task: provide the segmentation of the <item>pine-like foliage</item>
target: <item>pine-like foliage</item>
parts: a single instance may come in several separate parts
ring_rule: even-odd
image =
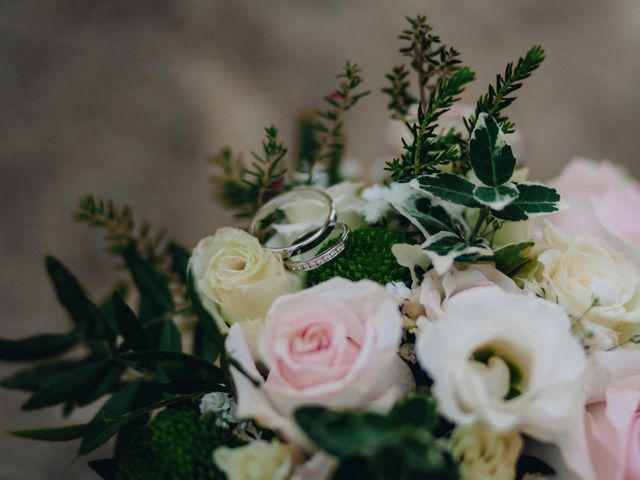
[[[255,152],[251,153],[253,159],[248,168],[244,163],[242,158],[238,156],[235,157],[229,148],[224,148],[210,159],[211,163],[221,168],[223,174],[212,179],[219,191],[219,196],[224,203],[238,210],[237,217],[250,217],[268,200],[282,191],[286,186],[286,177],[287,169],[282,161],[288,150],[278,138],[278,131],[276,127],[272,126],[265,129],[266,136],[262,143],[262,155]]]
[[[84,222],[92,226],[105,228],[106,234],[108,252],[119,254],[130,245],[134,245],[144,258],[149,260],[156,261],[161,257],[160,248],[165,237],[164,231],[153,234],[149,223],[144,220],[135,222],[132,209],[126,205],[118,206],[111,200],[95,199],[91,194],[81,197],[77,209],[74,213],[74,220]]]
[[[508,63],[506,67],[503,75],[497,74],[495,86],[490,84],[487,93],[480,97],[477,103],[475,113],[473,117],[465,122],[469,133],[473,131],[478,117],[480,113],[486,113],[496,119],[504,133],[513,133],[515,130],[515,125],[502,112],[515,101],[516,97],[512,94],[522,87],[522,82],[530,76],[541,64],[545,58],[545,53],[541,46],[535,44],[526,54],[524,57],[520,57],[514,67],[513,63]]]
[[[454,48],[442,44],[440,37],[432,34],[432,28],[427,22],[427,17],[422,14],[415,17],[406,17],[411,27],[400,33],[399,38],[408,43],[399,50],[405,56],[411,58],[411,66],[417,73],[420,92],[420,103],[424,109],[427,105],[427,91],[433,93],[440,78],[450,75],[461,68],[460,53]]]
[[[409,91],[411,83],[408,78],[410,73],[403,64],[398,66],[393,67],[392,71],[385,76],[390,83],[390,85],[382,89],[382,92],[387,94],[390,98],[387,108],[391,113],[391,117],[395,119],[401,120],[405,118],[409,112],[410,107],[418,101]]]
[[[456,102],[467,84],[475,79],[475,73],[467,67],[463,67],[452,74],[439,80],[430,98],[426,110],[419,106],[417,123],[406,123],[412,134],[412,140],[410,144],[403,138],[403,144],[404,152],[400,158],[387,163],[387,170],[391,172],[392,178],[397,181],[406,181],[420,175],[436,172],[438,166],[452,162],[458,159],[460,155],[460,151],[454,136],[450,137],[451,143],[439,139],[436,133],[438,119]]]
[[[343,115],[354,106],[363,97],[368,95],[371,91],[356,91],[363,81],[360,68],[354,63],[347,61],[337,76],[339,83],[332,93],[324,97],[324,101],[328,104],[328,109],[315,112],[318,118],[312,125],[314,136],[313,154],[308,157],[304,163],[298,165],[298,171],[308,175],[306,183],[310,185],[314,183],[313,173],[316,166],[322,165],[328,174],[329,185],[340,181],[339,169],[344,150]]]

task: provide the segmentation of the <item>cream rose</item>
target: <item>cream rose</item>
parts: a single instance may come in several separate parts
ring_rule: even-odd
[[[413,386],[413,378],[409,369],[397,355],[402,329],[400,312],[391,294],[379,285],[369,281],[351,282],[338,277],[299,293],[279,297],[270,310],[258,342],[258,352],[266,373],[264,381],[248,350],[242,330],[235,325],[230,329],[226,345],[231,356],[260,384],[256,386],[234,367],[232,371],[238,399],[237,418],[250,418],[279,432],[288,440],[310,450],[310,446],[292,418],[294,410],[302,405],[317,404],[338,408],[357,408],[369,406],[387,408],[403,393]]]
[[[549,300],[559,303],[575,319],[580,319],[586,335],[595,337],[592,346],[604,348],[610,348],[626,341],[640,331],[640,270],[635,262],[626,254],[615,250],[602,241],[592,237],[579,237],[571,241],[555,228],[548,226],[545,231],[545,249],[539,256],[539,260],[544,266],[543,274],[544,280],[542,284],[544,294]]]
[[[451,452],[453,457],[459,464],[460,480],[513,480],[516,475],[516,463],[523,445],[523,441],[517,432],[496,433],[483,423],[479,423],[469,426],[456,428],[453,432],[451,438]]]
[[[227,331],[230,324],[264,319],[266,313],[276,298],[284,294],[300,290],[304,286],[301,278],[285,269],[281,257],[263,248],[256,238],[241,230],[233,228],[221,228],[215,235],[202,239],[193,251],[189,266],[194,278],[197,290],[204,306],[212,315],[223,332]]]
[[[296,454],[291,448],[276,441],[272,442],[261,440],[255,440],[246,445],[234,448],[222,447],[215,448],[213,456],[216,464],[225,474],[228,480],[285,480],[290,478],[296,459]]]
[[[470,289],[458,294],[449,301],[446,311],[434,325],[421,331],[416,344],[417,359],[434,381],[433,391],[443,415],[461,427],[483,421],[496,432],[521,431],[543,441],[548,441],[577,423],[576,405],[582,404],[581,380],[585,365],[583,350],[570,333],[570,322],[564,311],[558,306],[532,295],[509,294],[496,287]]]

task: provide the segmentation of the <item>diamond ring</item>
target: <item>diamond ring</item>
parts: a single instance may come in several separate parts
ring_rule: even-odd
[[[346,242],[350,233],[350,229],[344,224],[338,222],[330,233],[331,237],[336,231],[339,236],[337,242],[324,251],[315,255],[308,259],[297,259],[289,258],[285,259],[285,267],[293,271],[307,271],[315,269],[332,260],[345,250],[346,246]],[[302,256],[300,253],[298,257]]]

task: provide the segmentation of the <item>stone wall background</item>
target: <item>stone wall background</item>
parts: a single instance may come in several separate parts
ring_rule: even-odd
[[[263,126],[275,122],[290,139],[295,114],[321,106],[320,99],[333,85],[333,76],[346,57],[359,62],[373,94],[349,119],[349,155],[364,161],[379,158],[383,143],[385,98],[378,91],[388,67],[398,62],[396,35],[403,26],[403,16],[423,12],[430,16],[440,36],[463,52],[463,59],[478,72],[479,81],[464,97],[472,102],[507,62],[523,54],[532,43],[542,43],[549,54],[544,66],[528,83],[510,112],[526,138],[532,172],[540,179],[554,175],[575,155],[612,159],[640,177],[637,149],[640,120],[640,3],[635,0],[422,0],[375,1],[371,0],[240,0],[126,1],[74,0],[0,0],[0,250],[4,258],[0,270],[0,337],[19,337],[44,330],[61,331],[67,322],[56,302],[43,268],[44,254],[53,253],[70,266],[93,294],[104,295],[113,279],[112,260],[102,255],[101,234],[71,221],[70,213],[80,195],[89,192],[131,205],[137,213],[188,246],[232,219],[229,213],[212,203],[206,155],[226,143],[247,149],[258,147]],[[72,463],[77,444],[40,444],[1,436],[0,479],[94,478],[82,458]],[[26,414],[18,410],[26,395],[2,390],[0,394],[0,429],[57,424],[62,420],[57,408]],[[85,420],[92,412],[83,410],[71,420]],[[0,366],[0,376],[13,369]]]

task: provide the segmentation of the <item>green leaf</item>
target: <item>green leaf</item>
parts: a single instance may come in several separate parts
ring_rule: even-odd
[[[417,186],[424,191],[443,200],[456,204],[474,208],[480,208],[481,206],[475,198],[473,193],[475,188],[474,184],[457,175],[445,173],[441,173],[431,175],[418,177],[417,182]]]
[[[42,334],[17,340],[4,339],[0,338],[0,360],[7,361],[20,361],[37,360],[55,356],[65,352],[78,343],[81,337],[76,331],[66,334]]]
[[[527,219],[540,214],[552,213],[558,210],[561,197],[555,189],[536,184],[518,184],[519,196],[512,202],[502,210],[492,212],[495,217],[505,220],[512,221],[519,221]]]
[[[192,274],[190,274],[187,285],[187,295],[191,302],[194,312],[198,319],[198,324],[196,328],[196,335],[194,339],[194,353],[211,362],[215,361],[220,354],[224,352],[224,336],[218,329],[216,322],[203,306],[195,287],[195,281]]]
[[[170,312],[174,310],[174,303],[173,299],[167,278],[150,262],[142,257],[133,245],[129,245],[122,253],[126,264],[141,295],[146,299],[160,311],[165,312]]]
[[[530,256],[531,247],[535,244],[532,242],[523,242],[521,243],[507,245],[495,251],[492,256],[484,257],[480,260],[494,261],[496,268],[506,275],[510,276],[532,259]]]
[[[434,268],[438,275],[444,275],[453,265],[454,261],[472,261],[482,255],[488,255],[492,254],[491,249],[486,245],[479,243],[470,243],[463,239],[455,235],[448,232],[441,232],[430,237],[428,241],[421,246],[431,260]]]
[[[470,163],[475,174],[485,185],[497,187],[504,184],[510,180],[514,172],[516,161],[506,137],[495,120],[485,113],[480,113],[470,140]]]
[[[111,458],[109,459],[103,459],[93,460],[88,462],[89,467],[95,472],[104,480],[114,480],[116,476],[118,462],[116,458]]]
[[[419,193],[410,194],[402,203],[394,203],[393,206],[415,226],[418,228],[425,238],[432,234],[442,231],[464,231],[465,227],[461,222],[455,221],[442,206],[434,204],[432,200]]]
[[[118,330],[117,329],[115,315],[113,307],[113,294],[109,294],[99,305],[100,310],[109,323],[113,326],[114,331]],[[129,292],[129,285],[123,282],[117,284],[114,290],[116,292],[125,300],[128,298]]]
[[[56,258],[49,256],[46,260],[47,271],[54,286],[59,300],[69,313],[75,324],[75,331],[84,333],[87,338],[89,346],[101,354],[106,354],[109,348],[102,345],[106,342],[110,346],[114,346],[115,338],[115,330],[101,312],[87,296],[77,280],[65,266]]]
[[[157,350],[168,350],[178,352],[182,352],[182,339],[179,331],[175,323],[172,319],[165,319],[162,324],[157,344]]]
[[[78,454],[84,455],[89,453],[105,443],[114,435],[119,431],[135,420],[139,417],[145,414],[145,412],[137,412],[108,421],[103,424],[98,424],[99,427],[91,430],[82,437],[81,445]]]
[[[517,186],[513,183],[508,183],[495,187],[477,186],[474,191],[474,197],[479,203],[496,211],[503,210],[506,206],[512,202],[518,197],[519,193]]]
[[[438,428],[439,422],[434,401],[424,393],[420,392],[400,401],[387,415],[371,412],[355,412],[335,411],[317,406],[304,407],[295,411],[294,416],[299,426],[315,445],[339,459],[338,478],[350,478],[346,472],[355,472],[353,467],[357,465],[360,472],[368,472],[367,478],[390,479],[403,479],[426,478],[450,479],[457,478],[455,465],[442,444],[438,442],[434,434]]]
[[[108,367],[100,377],[96,378],[92,383],[85,386],[86,390],[78,396],[78,406],[82,407],[88,405],[102,396],[114,390],[119,383],[120,378],[127,367],[115,361],[111,361]]]
[[[98,426],[88,423],[86,424],[81,424],[50,428],[40,429],[35,429],[11,431],[10,433],[15,436],[36,440],[56,442],[57,441],[68,441],[79,438],[92,431],[98,428]]]
[[[37,389],[29,400],[22,406],[23,410],[34,410],[61,403],[74,399],[84,391],[88,385],[93,383],[96,379],[101,377],[109,367],[111,362],[108,360],[97,360],[89,363],[84,363],[74,367],[61,374],[51,377],[46,381]]]
[[[145,331],[135,314],[118,293],[114,291],[112,303],[113,302],[114,315],[119,332],[123,337],[128,347],[134,350],[148,350],[148,343]]]
[[[78,365],[78,362],[62,360],[53,360],[38,364],[38,365],[21,370],[0,381],[0,385],[5,388],[29,391],[33,392],[52,377],[60,374]]]
[[[173,242],[168,245],[168,250],[171,256],[171,268],[173,272],[177,274],[185,285],[187,284],[188,272],[188,266],[191,253],[186,249],[180,245],[174,242]]]

